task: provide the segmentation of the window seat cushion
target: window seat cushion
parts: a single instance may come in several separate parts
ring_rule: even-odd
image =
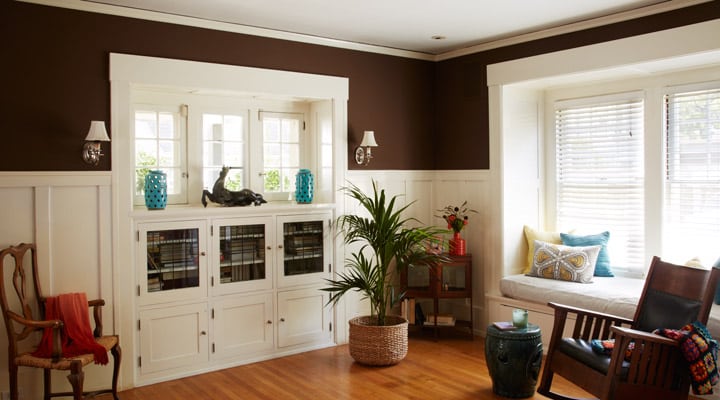
[[[573,282],[545,279],[522,275],[509,275],[500,280],[500,291],[503,296],[542,305],[552,302],[578,307],[628,318],[633,318],[644,284],[644,279],[621,277],[601,277],[595,276],[592,283],[582,285]],[[707,325],[707,327],[713,338],[720,339],[720,305],[713,305]]]

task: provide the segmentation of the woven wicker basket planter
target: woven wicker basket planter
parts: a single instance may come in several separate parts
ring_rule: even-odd
[[[408,320],[397,316],[386,316],[386,326],[378,326],[376,317],[367,316],[355,317],[349,321],[349,349],[351,357],[356,361],[363,364],[377,366],[394,365],[406,357],[408,346]]]

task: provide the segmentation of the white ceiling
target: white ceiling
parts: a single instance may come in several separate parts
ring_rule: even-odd
[[[136,10],[153,11],[180,17],[189,17],[253,28],[259,28],[291,34],[421,53],[432,55],[438,55],[527,34],[590,23],[599,19],[611,22],[695,4],[706,0],[448,0],[440,1],[414,0],[139,0],[82,0],[86,3],[101,3]],[[434,36],[443,36],[442,40],[433,39]]]

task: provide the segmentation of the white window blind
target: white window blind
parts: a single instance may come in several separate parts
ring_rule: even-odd
[[[720,255],[720,181],[720,89],[712,89],[671,94],[665,95],[666,135],[666,158],[663,239],[663,252],[676,258],[698,256],[704,264],[711,265]]]
[[[608,250],[613,271],[642,271],[644,266],[644,198],[643,127],[643,99],[633,95],[562,101],[555,104],[556,153],[556,223],[558,228],[564,231],[575,229],[578,234],[592,234],[610,231]]]

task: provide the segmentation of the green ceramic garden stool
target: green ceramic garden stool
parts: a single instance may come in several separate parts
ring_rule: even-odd
[[[542,362],[542,353],[541,330],[537,325],[528,324],[527,328],[503,331],[492,325],[488,326],[485,345],[485,353],[487,366],[492,380],[494,393],[501,396],[516,398],[525,398],[533,396]]]

